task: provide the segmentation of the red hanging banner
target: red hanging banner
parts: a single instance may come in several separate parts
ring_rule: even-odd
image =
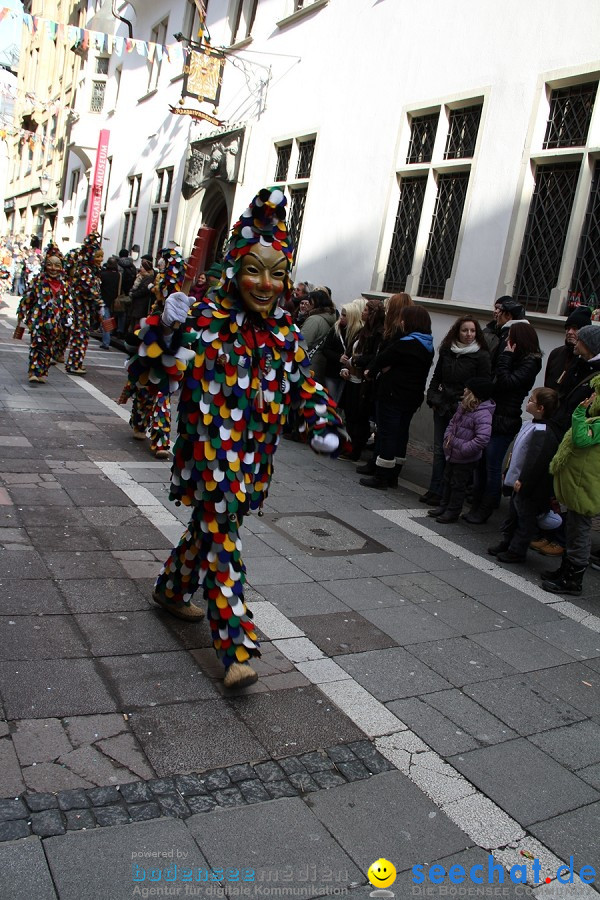
[[[102,198],[103,188],[106,170],[109,139],[110,131],[106,129],[100,130],[95,166],[93,180],[90,197],[86,227],[86,235],[92,232],[97,231],[101,212]]]

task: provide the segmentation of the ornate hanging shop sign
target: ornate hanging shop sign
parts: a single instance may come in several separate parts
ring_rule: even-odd
[[[201,121],[206,121],[214,126],[219,127],[223,125],[223,121],[202,111],[193,108],[177,107],[169,106],[170,112],[176,115],[190,115],[194,120]]]
[[[183,70],[184,77],[182,97],[190,96],[201,102],[212,102],[216,108],[219,102],[222,80],[222,72],[225,59],[223,54],[204,45],[201,49],[194,49],[188,48],[186,52],[186,58]]]

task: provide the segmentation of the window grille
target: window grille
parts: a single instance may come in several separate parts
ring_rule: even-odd
[[[595,308],[599,305],[598,298],[600,291],[600,162],[596,162],[594,169],[592,184],[589,197],[587,210],[578,250],[577,258],[572,283],[571,292],[580,294],[585,304]]]
[[[396,292],[403,291],[412,268],[413,259],[427,181],[427,176],[419,178],[403,178],[400,187],[400,195],[393,236],[383,287],[383,291]]]
[[[422,163],[431,161],[439,116],[438,112],[432,114],[423,116],[413,116],[411,122],[411,136],[406,163]]]
[[[92,81],[92,91],[90,105],[90,112],[99,113],[102,111],[104,104],[104,100],[106,85],[106,81]]]
[[[298,146],[298,161],[296,173],[296,178],[307,178],[310,176],[315,146],[315,139],[312,140],[300,142]]]
[[[451,275],[468,184],[469,172],[460,173],[440,175],[438,179],[438,190],[431,228],[418,291],[421,296],[442,299],[447,280]]]
[[[288,172],[292,147],[291,143],[283,146],[279,146],[276,148],[277,154],[277,160],[274,180],[277,182],[286,180]]]
[[[474,153],[482,110],[482,106],[478,104],[460,109],[452,109],[449,113],[449,127],[444,155],[444,159],[471,158]]]
[[[109,57],[96,57],[96,74],[103,75],[108,75],[109,61]]]
[[[289,210],[288,224],[288,228],[293,247],[297,249],[300,237],[305,206],[307,194],[307,188],[296,188],[290,190],[291,198]]]
[[[543,166],[537,170],[535,187],[530,206],[513,295],[531,311],[546,312],[551,291],[556,286],[580,168],[579,162]]]
[[[585,146],[598,86],[598,80],[590,83],[570,86],[552,91],[550,99],[550,110],[543,147],[545,149],[575,146]]]

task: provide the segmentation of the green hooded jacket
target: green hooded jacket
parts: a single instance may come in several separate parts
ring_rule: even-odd
[[[596,393],[589,409],[590,416],[586,416],[587,409],[579,404],[573,412],[571,429],[566,433],[550,465],[550,471],[554,477],[554,488],[557,499],[569,509],[586,516],[594,516],[600,514],[600,375],[590,381]]]

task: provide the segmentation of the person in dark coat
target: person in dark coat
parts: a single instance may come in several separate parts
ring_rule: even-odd
[[[544,386],[557,391],[560,400],[565,394],[565,388],[569,386],[571,369],[575,368],[579,358],[575,354],[575,346],[577,342],[579,329],[591,324],[591,309],[583,305],[573,310],[567,318],[564,324],[565,332],[565,339],[563,344],[550,352],[547,360],[544,379]]]
[[[510,463],[504,479],[504,490],[511,490],[510,507],[508,517],[502,527],[503,537],[500,543],[489,548],[488,552],[503,563],[520,563],[525,561],[528,548],[537,531],[537,516],[548,509],[549,500],[553,492],[553,481],[549,469],[550,463],[558,448],[561,436],[556,426],[551,420],[559,402],[557,392],[548,388],[539,388],[532,391],[525,410],[532,416],[532,420],[523,424],[514,442]]]
[[[360,483],[365,486],[383,490],[394,485],[405,461],[411,420],[423,401],[427,377],[433,361],[434,351],[430,315],[424,307],[416,305],[404,307],[399,324],[387,322],[384,331],[384,339],[377,355],[365,373],[365,377],[376,380],[376,419],[377,425],[375,470],[373,476],[360,478]]]
[[[561,404],[554,418],[563,435],[571,426],[572,414],[581,402],[586,399],[593,393],[590,383],[591,379],[600,371],[600,325],[588,325],[579,329],[577,342],[574,349],[575,363],[570,369],[563,383],[563,391],[561,395]]]
[[[100,294],[103,306],[103,319],[107,319],[113,315],[114,307],[114,302],[119,293],[120,276],[116,257],[110,256],[106,264],[100,271]],[[102,332],[101,350],[109,350],[110,346],[110,333],[106,331]]]
[[[346,382],[344,393],[344,409],[346,417],[346,425],[352,444],[351,456],[355,461],[359,460],[370,436],[370,422],[374,415],[374,383],[365,379],[364,373],[378,352],[383,336],[385,311],[383,302],[375,298],[368,298],[361,315],[363,326],[359,333],[352,349],[350,362],[347,368],[341,372]],[[358,466],[355,470],[360,474],[374,473],[374,463],[369,462],[364,466]]]
[[[132,328],[141,319],[147,316],[155,299],[153,288],[155,277],[155,272],[151,262],[143,258],[141,265],[140,272],[133,285],[130,291],[130,296],[132,301],[130,309],[130,320]]]
[[[525,397],[531,389],[541,368],[541,352],[537,335],[534,328],[528,323],[518,321],[511,324],[506,344],[497,361],[494,377],[494,397],[496,404],[492,427],[492,437],[476,474],[474,503],[472,509],[462,518],[471,524],[484,524],[500,502],[502,487],[502,469],[504,458],[513,439],[520,429],[522,422],[522,405]]]
[[[445,432],[443,447],[446,458],[446,465],[444,471],[442,496],[439,507],[429,510],[428,515],[435,518],[438,523],[445,524],[457,521],[461,512],[468,487],[471,481],[474,469],[491,437],[492,429],[492,418],[496,403],[490,398],[494,388],[491,379],[484,377],[474,377],[467,380],[461,401]]]
[[[119,251],[118,265],[122,275],[121,293],[128,294],[132,288],[137,274],[137,270],[133,261],[125,247]]]
[[[419,500],[434,507],[438,506],[441,498],[443,477],[446,459],[444,452],[444,433],[462,398],[467,381],[471,378],[488,378],[491,370],[491,359],[480,324],[471,315],[465,315],[458,318],[450,329],[440,345],[439,356],[426,396],[427,405],[433,410],[434,430],[433,461],[430,484],[428,490]]]
[[[511,297],[507,295],[498,299],[495,304],[495,309],[499,309],[496,319],[496,329],[498,338],[498,342],[494,350],[491,351],[492,363],[492,372],[494,372],[496,364],[505,348],[508,341],[509,330],[514,322],[518,321],[523,322],[527,322],[523,305]]]

